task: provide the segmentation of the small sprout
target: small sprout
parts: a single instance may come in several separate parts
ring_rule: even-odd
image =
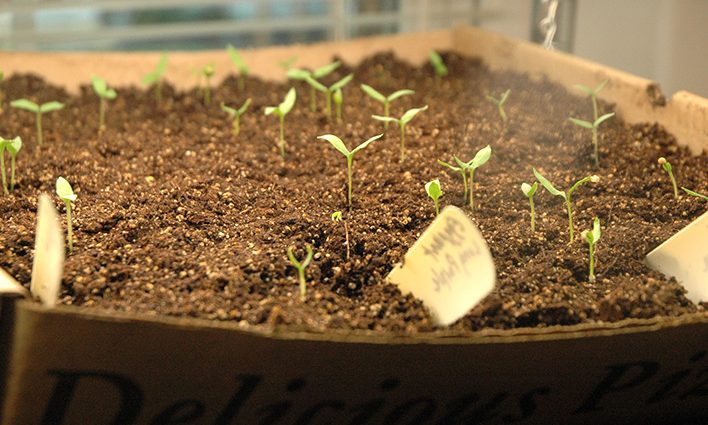
[[[430,198],[432,198],[435,206],[436,216],[439,214],[439,198],[444,194],[441,188],[440,183],[438,179],[435,179],[425,184],[425,189]]]
[[[346,259],[349,260],[350,258],[350,250],[349,235],[347,221],[343,220],[343,216],[341,211],[337,211],[332,213],[331,217],[334,222],[342,222],[344,227],[345,233],[346,256]]]
[[[340,90],[350,82],[353,78],[353,74],[350,74],[344,77],[330,86],[328,87],[325,86],[312,77],[314,74],[306,77],[305,80],[310,86],[319,91],[324,93],[326,97],[326,105],[325,112],[328,120],[331,120],[332,110],[331,104],[333,94],[338,90]]]
[[[338,88],[333,94],[332,98],[335,105],[335,110],[336,120],[339,122],[343,121],[342,120],[342,112],[343,96],[342,92],[340,88]]]
[[[55,101],[49,102],[39,105],[27,99],[19,99],[11,102],[12,107],[29,111],[36,114],[36,124],[38,145],[42,146],[43,141],[42,120],[42,116],[44,113],[63,109],[65,104]]]
[[[238,83],[238,90],[243,91],[245,87],[245,80],[248,76],[250,71],[248,67],[243,60],[233,45],[227,44],[227,50],[228,54],[231,60],[238,70],[239,72]]]
[[[658,162],[667,173],[669,176],[672,183],[674,195],[674,199],[678,199],[678,193],[677,184],[674,175],[673,176],[672,165],[663,157],[658,158]]]
[[[463,176],[463,182],[465,186],[465,195],[467,192],[467,184],[464,173],[469,170],[470,177],[469,178],[470,208],[474,211],[474,178],[475,170],[486,163],[490,159],[492,151],[491,147],[489,145],[479,150],[475,155],[471,161],[465,163],[455,156],[454,159],[458,166],[454,167],[449,164],[442,161],[437,161],[442,165],[447,167],[455,171],[459,171]]]
[[[496,105],[498,109],[500,115],[505,125],[508,120],[508,118],[505,112],[504,107],[507,101],[511,91],[510,88],[503,93],[499,99],[496,98],[490,95],[487,95],[486,98]]]
[[[199,72],[200,78],[204,80],[204,86],[202,90],[203,94],[203,100],[205,105],[209,105],[211,102],[211,85],[210,80],[215,73],[215,69],[213,64],[206,64]]]
[[[596,278],[594,271],[595,267],[595,245],[600,239],[601,235],[600,222],[599,218],[595,217],[593,223],[593,227],[592,231],[584,230],[580,236],[588,242],[589,248],[589,282],[595,282]]]
[[[114,89],[108,88],[107,84],[105,80],[97,76],[92,76],[92,85],[95,92],[100,98],[99,127],[99,132],[102,132],[105,128],[105,117],[107,102],[108,100],[112,100],[116,98],[117,94]]]
[[[76,201],[77,197],[68,181],[64,177],[59,177],[56,182],[56,194],[66,204],[67,218],[67,236],[70,253],[73,253],[73,237],[71,213],[71,203]]]
[[[369,96],[376,101],[381,102],[384,106],[384,112],[383,116],[388,117],[390,116],[389,111],[390,103],[399,98],[407,95],[411,95],[415,93],[413,90],[408,89],[404,89],[396,91],[388,96],[385,96],[370,86],[365,84],[361,84],[361,89]],[[388,121],[384,123],[387,130],[389,123]]]
[[[297,62],[298,58],[297,56],[292,56],[288,58],[280,61],[279,60],[278,64],[283,70],[288,71],[291,69],[295,62]]]
[[[427,104],[423,107],[419,108],[413,108],[408,110],[398,119],[386,116],[372,115],[372,118],[386,123],[389,122],[395,122],[399,125],[400,131],[400,162],[403,162],[405,158],[405,128],[406,124],[412,120],[419,112],[424,111],[428,109]]]
[[[306,291],[305,269],[309,266],[313,257],[313,253],[312,249],[310,245],[306,245],[306,249],[307,253],[305,258],[301,263],[296,259],[293,253],[293,247],[289,247],[287,250],[287,255],[289,259],[291,264],[298,270],[298,276],[300,288],[300,297],[301,301],[305,301]]]
[[[286,144],[284,136],[284,117],[290,112],[296,101],[296,92],[294,88],[291,88],[286,95],[282,103],[275,107],[271,106],[266,107],[264,111],[266,116],[274,113],[279,116],[280,130],[278,145],[282,157],[285,158],[285,148]]]
[[[288,78],[302,81],[306,81],[308,77],[318,80],[328,75],[338,68],[342,64],[338,61],[336,61],[318,68],[311,72],[306,70],[294,68],[288,70],[287,74]],[[316,90],[314,85],[310,84],[310,110],[314,113],[316,110]]]
[[[168,57],[166,53],[162,53],[159,61],[155,69],[144,76],[142,80],[142,84],[148,86],[154,85],[155,89],[156,103],[157,101],[158,106],[162,101],[163,76],[167,68],[168,62]]]
[[[685,187],[681,187],[681,189],[689,195],[692,196],[708,201],[708,195],[704,195],[702,194],[686,188]]]
[[[238,136],[240,132],[240,119],[242,115],[246,112],[250,105],[253,99],[248,98],[239,109],[230,107],[226,105],[222,102],[220,105],[221,110],[228,114],[228,115],[232,120],[232,132],[234,136]]]
[[[565,201],[568,216],[569,226],[569,243],[572,243],[574,239],[574,231],[572,213],[571,194],[582,185],[588,182],[598,183],[600,178],[596,175],[588,176],[578,181],[574,184],[566,191],[561,191],[555,188],[550,181],[549,181],[534,168],[533,169],[533,173],[546,190],[553,195],[562,197]]]
[[[444,63],[442,57],[435,51],[431,49],[429,56],[430,63],[433,67],[435,72],[435,76],[436,84],[439,84],[442,78],[448,75],[448,71],[447,67]]]
[[[4,152],[6,149],[9,153],[11,158],[11,166],[10,187],[9,191],[13,191],[15,183],[15,159],[22,146],[22,141],[19,136],[12,139],[5,139],[0,137],[0,173],[2,176],[2,186],[4,194],[9,194],[7,185],[6,172],[4,158]]]
[[[597,102],[597,96],[604,88],[609,80],[605,79],[594,89],[591,88],[582,84],[576,84],[574,87],[582,91],[591,97],[593,108],[593,121],[597,121],[599,117]]]
[[[538,186],[538,182],[535,182],[531,185],[524,183],[521,184],[521,189],[524,194],[528,199],[530,204],[531,226],[531,231],[534,232],[535,230],[535,215],[534,202],[533,198],[537,190]]]
[[[592,130],[592,141],[594,150],[593,157],[596,167],[599,167],[599,155],[598,138],[598,134],[597,130],[600,124],[616,114],[612,112],[602,116],[598,118],[593,122],[591,122],[571,117],[569,119],[572,123],[580,127],[586,128]]]
[[[467,164],[461,161],[458,157],[454,156],[454,159],[458,166],[454,166],[448,163],[441,160],[437,160],[438,164],[448,168],[453,171],[460,173],[463,181],[464,192],[463,193],[463,203],[467,200],[468,191],[467,174],[467,168],[468,170]]]
[[[316,138],[328,141],[334,148],[345,156],[347,160],[348,191],[348,202],[349,208],[351,208],[352,202],[352,167],[354,156],[356,153],[365,148],[372,142],[381,138],[383,134],[378,135],[370,138],[355,148],[351,151],[349,151],[341,139],[334,135],[326,134]]]

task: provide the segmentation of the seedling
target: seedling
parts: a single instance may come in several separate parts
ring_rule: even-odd
[[[11,102],[12,107],[29,111],[35,113],[36,117],[36,124],[38,145],[42,146],[43,139],[42,128],[42,116],[44,113],[63,109],[65,104],[55,101],[49,102],[39,105],[27,99],[19,99]]]
[[[383,116],[388,117],[390,116],[389,111],[390,103],[399,98],[407,95],[411,95],[415,93],[413,90],[408,89],[404,89],[396,91],[388,96],[385,96],[370,86],[365,84],[361,84],[361,89],[369,96],[376,101],[381,102],[384,106],[384,112]],[[385,128],[387,129],[389,123],[385,121]]]
[[[289,71],[292,67],[295,62],[297,62],[298,58],[297,56],[292,56],[288,58],[280,61],[278,63],[279,66],[286,71]]]
[[[490,95],[487,95],[486,98],[496,105],[498,109],[500,116],[506,125],[508,118],[505,112],[504,107],[507,101],[511,91],[510,88],[503,93],[499,99],[496,98]]]
[[[380,138],[384,135],[382,134],[372,137],[362,143],[351,151],[349,151],[341,139],[334,135],[326,134],[316,138],[328,141],[334,148],[345,156],[347,160],[348,191],[348,205],[351,209],[352,201],[352,167],[354,156],[356,153],[365,148],[372,142]]]
[[[6,150],[10,153],[11,161],[11,168],[10,187],[9,191],[14,191],[15,175],[15,158],[22,146],[22,141],[19,136],[12,139],[5,139],[0,137],[0,173],[2,176],[2,186],[4,194],[9,194],[8,190],[5,165],[4,156],[4,151]]]
[[[685,187],[681,187],[681,189],[689,195],[696,197],[697,197],[706,201],[708,201],[708,195],[704,195],[702,194],[686,188]]]
[[[409,122],[420,112],[428,109],[427,104],[423,107],[419,108],[413,108],[406,111],[399,119],[391,117],[382,116],[376,115],[372,115],[372,118],[386,123],[389,122],[394,122],[399,125],[400,133],[400,162],[403,162],[405,158],[405,125]]]
[[[441,188],[440,183],[438,179],[435,179],[425,184],[425,189],[428,195],[433,199],[435,207],[436,217],[439,213],[439,198],[444,194]]]
[[[294,88],[291,88],[286,95],[283,102],[276,106],[269,106],[264,109],[265,115],[269,115],[273,113],[279,116],[280,130],[278,145],[282,157],[285,158],[285,148],[286,144],[284,136],[284,117],[290,112],[296,101],[296,92]]]
[[[584,230],[581,235],[588,243],[589,247],[589,282],[595,282],[596,278],[594,271],[595,261],[595,245],[600,239],[601,235],[600,222],[599,218],[595,217],[593,223],[593,227],[592,231]]]
[[[309,77],[315,80],[318,80],[325,77],[338,68],[342,64],[338,61],[336,61],[316,69],[312,72],[305,70],[293,68],[288,70],[287,74],[288,78],[297,80],[304,81]],[[314,86],[310,84],[310,110],[314,113],[316,110],[316,90]]]
[[[572,212],[571,196],[574,191],[582,185],[591,181],[595,183],[599,181],[599,177],[595,175],[586,177],[578,181],[574,184],[566,191],[561,191],[555,188],[549,180],[548,180],[533,167],[533,172],[535,176],[548,192],[555,196],[559,196],[564,199],[567,211],[569,224],[569,243],[572,243],[574,239],[574,232]]]
[[[71,213],[71,203],[76,201],[77,197],[68,181],[64,177],[59,177],[56,182],[56,194],[66,204],[67,218],[67,236],[70,253],[73,253],[73,237]]]
[[[442,161],[437,161],[442,165],[459,172],[463,175],[463,182],[465,186],[465,195],[467,192],[467,183],[465,177],[465,172],[469,169],[469,180],[470,208],[474,211],[474,176],[476,169],[485,164],[490,159],[492,151],[491,147],[488,144],[487,146],[479,150],[471,160],[465,163],[458,158],[454,157],[455,162],[457,163],[457,167],[452,166],[449,164]]]
[[[237,85],[239,91],[243,91],[245,87],[245,80],[249,73],[249,69],[233,45],[227,44],[227,50],[228,54],[231,60],[238,70],[239,72],[238,80]]]
[[[578,126],[592,130],[592,141],[594,149],[593,157],[595,162],[595,166],[599,168],[599,157],[598,138],[598,134],[597,130],[600,124],[616,114],[612,112],[602,116],[591,122],[571,117],[568,119],[573,123]]]
[[[353,74],[349,74],[333,84],[331,86],[327,87],[320,83],[311,76],[307,76],[305,80],[310,86],[319,91],[324,93],[326,97],[326,105],[325,112],[328,120],[331,119],[332,111],[331,103],[333,94],[338,90],[340,90],[350,82],[353,78]]]
[[[115,90],[108,87],[105,80],[97,76],[92,76],[92,83],[95,93],[99,96],[100,100],[99,123],[99,133],[105,129],[105,116],[107,104],[107,100],[112,100],[116,98],[117,94]]]
[[[535,182],[531,185],[524,183],[521,184],[521,189],[524,194],[528,199],[530,204],[531,226],[531,231],[534,232],[535,230],[535,215],[534,202],[533,198],[537,190],[538,186],[538,182]]]
[[[203,100],[205,105],[209,105],[211,102],[211,85],[210,81],[211,77],[215,74],[215,69],[213,64],[206,64],[199,72],[200,77],[204,80],[204,86],[202,90],[203,92]]]
[[[458,166],[454,166],[448,163],[441,160],[437,160],[438,164],[448,168],[453,171],[460,173],[463,181],[464,192],[463,193],[463,203],[467,200],[468,191],[467,174],[467,168],[468,170],[467,164],[461,161],[458,157],[454,156],[454,159]]]
[[[305,301],[306,293],[306,289],[305,270],[309,265],[313,257],[313,253],[312,248],[308,245],[306,245],[306,249],[307,253],[305,258],[301,263],[296,259],[293,253],[293,247],[289,247],[287,250],[287,254],[291,264],[298,270],[298,276],[300,288],[300,297],[301,301]]]
[[[342,113],[343,95],[341,89],[337,89],[333,94],[332,98],[335,105],[335,113],[337,121],[340,122],[342,121]]]
[[[163,76],[166,70],[168,63],[168,57],[166,53],[162,53],[159,61],[155,69],[144,76],[142,80],[142,84],[148,86],[154,85],[155,89],[156,102],[159,104],[163,101],[162,100]]]
[[[677,184],[674,175],[673,176],[672,165],[663,157],[658,158],[658,162],[667,173],[669,176],[672,183],[674,195],[674,199],[678,199],[678,193]]]
[[[601,90],[605,87],[608,82],[607,78],[601,82],[598,86],[593,89],[589,87],[582,84],[576,84],[575,87],[590,96],[592,101],[593,109],[593,121],[596,121],[599,117],[597,102],[597,96]]]
[[[448,75],[448,68],[444,63],[442,58],[435,50],[431,50],[429,55],[429,59],[432,66],[435,72],[435,78],[436,84],[439,84],[442,78]]]
[[[239,109],[230,107],[226,105],[222,102],[220,105],[221,110],[228,114],[228,115],[232,120],[232,132],[234,136],[238,136],[240,132],[240,117],[246,112],[250,105],[253,99],[248,98]]]
[[[333,222],[342,222],[344,227],[345,233],[346,256],[346,259],[349,260],[350,258],[350,250],[349,235],[347,221],[343,220],[343,216],[341,211],[336,211],[331,215]]]

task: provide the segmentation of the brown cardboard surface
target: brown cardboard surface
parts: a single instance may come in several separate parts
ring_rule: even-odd
[[[270,331],[264,328],[242,329],[232,324],[131,315],[66,307],[44,308],[24,300],[7,309],[3,303],[1,326],[12,334],[12,346],[1,340],[10,357],[1,424],[116,423],[296,424],[569,423],[631,423],[708,423],[708,313],[671,318],[623,321],[615,324],[476,332],[460,336],[443,332],[420,336],[378,335],[363,332],[318,334],[294,329]],[[242,54],[254,73],[267,78],[283,78],[276,62],[297,55],[297,66],[316,66],[330,61],[333,53],[352,63],[376,51],[390,49],[411,62],[425,61],[430,48],[451,49],[481,57],[494,68],[519,70],[567,84],[595,84],[608,77],[611,81],[600,97],[616,104],[617,111],[627,122],[659,121],[696,152],[708,148],[708,100],[681,91],[661,107],[655,83],[584,60],[472,28],[375,38],[314,46],[269,48]],[[41,71],[51,81],[75,90],[93,74],[102,75],[112,85],[134,84],[157,63],[160,53],[64,53],[60,54],[0,53],[0,62],[6,71]],[[182,89],[197,83],[190,70],[214,62],[219,80],[234,69],[224,52],[171,53],[166,77]]]

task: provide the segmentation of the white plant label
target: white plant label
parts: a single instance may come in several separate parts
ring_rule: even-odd
[[[491,253],[483,237],[478,229],[460,209],[448,205],[437,217],[408,251],[405,256],[403,264],[397,265],[388,276],[389,281],[399,286],[403,293],[410,293],[422,300],[430,312],[435,325],[449,325],[461,318],[493,290],[496,278],[496,272]]]
[[[663,273],[669,277],[675,277],[687,290],[686,297],[695,303],[708,301],[708,212],[707,212],[649,253],[646,258],[647,264],[652,268]]]
[[[60,225],[58,213],[48,195],[42,194],[39,198],[37,214],[37,224],[35,240],[35,248],[30,290],[33,296],[37,297],[46,306],[54,306],[57,301],[63,273],[64,259],[64,235]]]

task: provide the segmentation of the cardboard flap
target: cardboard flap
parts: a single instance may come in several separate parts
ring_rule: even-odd
[[[13,298],[18,297],[25,297],[28,295],[28,291],[14,279],[11,275],[1,268],[0,269],[0,298],[11,297]]]

